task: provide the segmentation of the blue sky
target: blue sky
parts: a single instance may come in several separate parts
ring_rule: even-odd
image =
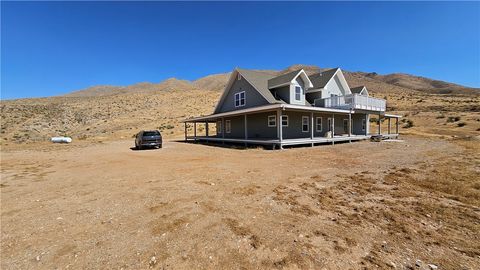
[[[57,95],[95,85],[125,85],[141,82],[159,82],[170,77],[191,80],[211,74],[227,72],[236,67],[263,69],[282,69],[293,64],[311,64],[323,67],[340,67],[346,70],[385,73],[403,72],[480,88],[480,2],[268,2],[140,2],[7,2],[1,1],[1,98],[33,97]]]

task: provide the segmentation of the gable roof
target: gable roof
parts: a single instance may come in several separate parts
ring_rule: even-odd
[[[217,112],[221,104],[223,104],[224,100],[228,93],[233,83],[237,78],[238,74],[240,74],[254,89],[258,91],[261,96],[270,103],[286,103],[283,101],[275,98],[268,88],[268,81],[276,76],[275,72],[262,71],[248,70],[244,69],[236,68],[231,74],[228,82],[215,108],[214,112]]]
[[[305,82],[306,88],[310,88],[314,86],[313,85],[310,79],[306,73],[303,69],[300,69],[293,71],[273,78],[269,80],[268,81],[268,88],[270,89],[290,84],[290,83],[298,77],[301,76],[303,81]]]
[[[358,87],[354,87],[350,89],[352,93],[360,94],[363,90],[364,90],[365,86],[356,86]]]
[[[324,88],[327,84],[333,77],[339,69],[340,68],[335,68],[327,70],[326,70],[322,72],[311,75],[309,77],[315,89],[322,88]]]
[[[270,103],[276,103],[281,101],[275,98],[268,88],[268,81],[276,76],[275,74],[267,72],[242,69],[237,68],[236,70],[240,73],[243,78],[244,78]]]
[[[299,69],[273,78],[269,80],[268,81],[268,87],[270,88],[278,86],[281,86],[290,83],[302,70],[303,69]]]

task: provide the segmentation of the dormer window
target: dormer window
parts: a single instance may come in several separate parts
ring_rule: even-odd
[[[243,91],[238,93],[237,94],[236,92],[234,97],[235,107],[240,107],[245,106],[246,100],[245,95],[245,91]]]
[[[300,101],[301,99],[301,94],[302,90],[300,86],[295,86],[295,100]]]

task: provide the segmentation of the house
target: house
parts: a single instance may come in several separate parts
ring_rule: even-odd
[[[213,114],[185,120],[185,140],[216,142],[222,142],[269,145],[275,148],[282,148],[287,145],[313,145],[323,143],[333,143],[343,141],[351,141],[368,139],[372,134],[369,129],[370,115],[374,114],[379,120],[377,134],[381,133],[381,120],[388,119],[388,137],[398,137],[398,120],[400,116],[386,113],[386,100],[370,97],[365,86],[350,88],[340,68],[336,68],[309,75],[302,69],[297,70],[281,75],[271,72],[242,69],[237,68],[232,72],[229,80],[214,110]],[[204,125],[204,135],[197,134],[197,125]],[[193,124],[193,136],[186,133],[188,124]],[[391,118],[396,119],[395,132],[391,132]],[[215,125],[215,132],[211,134],[208,124]]]

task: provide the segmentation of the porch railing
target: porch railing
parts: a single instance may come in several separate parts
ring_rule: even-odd
[[[345,109],[360,109],[374,111],[386,111],[386,100],[382,99],[365,96],[357,94],[350,94],[352,95],[340,96],[335,96],[327,98],[321,99],[315,99],[315,106],[320,107],[334,108]]]

